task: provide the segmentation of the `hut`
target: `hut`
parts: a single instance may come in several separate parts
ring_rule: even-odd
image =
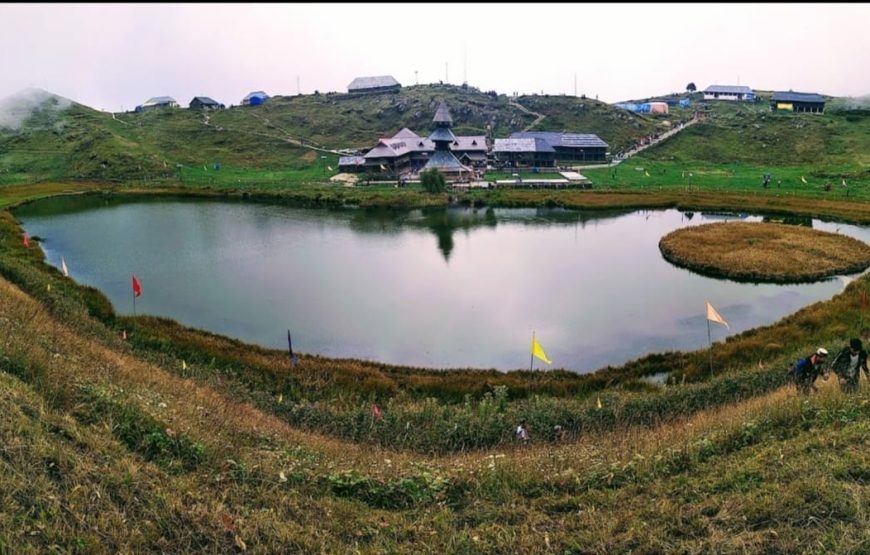
[[[703,91],[705,100],[718,100],[755,102],[756,96],[754,92],[750,87],[746,86],[712,85]]]
[[[364,156],[343,156],[338,159],[339,172],[348,173],[356,173],[364,170],[366,161]]]
[[[355,78],[348,86],[348,93],[371,93],[396,92],[402,87],[396,79],[389,75],[384,76],[362,77]]]
[[[771,110],[776,111],[780,110],[797,112],[820,113],[824,113],[825,102],[825,98],[819,94],[813,93],[804,93],[790,91],[786,92],[774,92],[771,101]]]
[[[177,108],[178,104],[172,97],[166,96],[152,97],[142,104],[136,107],[134,111],[140,112],[154,109],[171,108]]]
[[[211,109],[215,110],[218,109],[223,109],[225,108],[224,104],[219,103],[211,98],[203,96],[196,96],[191,100],[189,104],[189,108],[194,110]]]

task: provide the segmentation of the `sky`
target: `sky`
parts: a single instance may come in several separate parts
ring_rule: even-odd
[[[0,99],[28,87],[38,87],[98,109],[113,111],[128,110],[154,96],[172,95],[183,107],[196,95],[209,96],[230,106],[255,89],[278,95],[346,90],[356,76],[393,75],[403,86],[443,81],[506,93],[576,94],[582,94],[611,103],[681,91],[692,81],[700,90],[712,84],[744,85],[763,90],[790,90],[857,97],[870,93],[870,4],[372,4],[0,4]]]

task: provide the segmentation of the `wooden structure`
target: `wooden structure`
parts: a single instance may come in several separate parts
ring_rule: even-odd
[[[208,97],[201,96],[197,96],[192,99],[189,104],[189,108],[195,110],[210,109],[215,110],[220,109],[224,109],[225,105],[218,102]]]
[[[776,92],[772,95],[771,104],[771,111],[777,111],[782,110],[787,111],[813,113],[823,113],[825,105],[825,98],[819,94],[813,93],[802,93],[789,91],[787,92]]]

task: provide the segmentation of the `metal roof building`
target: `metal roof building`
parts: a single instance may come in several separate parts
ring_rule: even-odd
[[[826,100],[823,96],[815,93],[804,93],[790,91],[786,92],[774,92],[771,101],[771,109],[798,112],[823,113]]]
[[[158,97],[154,97],[149,99],[141,105],[137,106],[135,110],[138,111],[143,111],[156,108],[167,108],[178,107],[178,103],[170,96],[160,96]]]
[[[222,109],[226,107],[222,104],[209,97],[201,96],[195,96],[189,104],[189,108],[194,109]]]
[[[774,92],[772,99],[773,101],[794,102],[801,102],[822,103],[826,102],[824,97],[815,93],[804,93],[789,91],[787,92]]]
[[[508,139],[496,139],[493,151],[496,161],[507,162],[517,165],[553,166],[558,161],[602,162],[606,160],[608,145],[595,134],[563,133],[559,132],[513,132]]]
[[[705,100],[720,100],[743,101],[754,101],[756,97],[754,92],[750,87],[746,86],[716,85],[712,85],[703,91]]]
[[[377,92],[383,92],[401,89],[400,83],[390,75],[385,76],[357,77],[348,85],[348,93]]]

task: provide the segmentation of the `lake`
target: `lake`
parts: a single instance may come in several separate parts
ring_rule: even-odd
[[[829,299],[844,288],[843,278],[798,285],[751,284],[708,278],[673,266],[660,257],[658,239],[676,228],[722,220],[726,216],[665,210],[619,211],[573,211],[561,209],[448,209],[418,210],[308,209],[238,201],[164,198],[132,199],[96,196],[56,197],[22,206],[14,213],[30,236],[40,236],[48,262],[60,268],[62,256],[74,281],[100,288],[120,314],[132,314],[131,272],[142,282],[143,294],[136,301],[136,313],[164,316],[189,325],[264,346],[286,349],[287,329],[292,332],[294,351],[331,357],[370,359],[392,364],[437,368],[529,369],[532,331],[554,364],[550,367],[535,359],[534,368],[563,368],[581,372],[624,363],[649,353],[704,348],[708,343],[704,305],[708,300],[730,324],[730,329],[712,323],[713,340],[771,323],[816,301]],[[870,229],[806,219],[814,228],[841,232],[870,243]]]

